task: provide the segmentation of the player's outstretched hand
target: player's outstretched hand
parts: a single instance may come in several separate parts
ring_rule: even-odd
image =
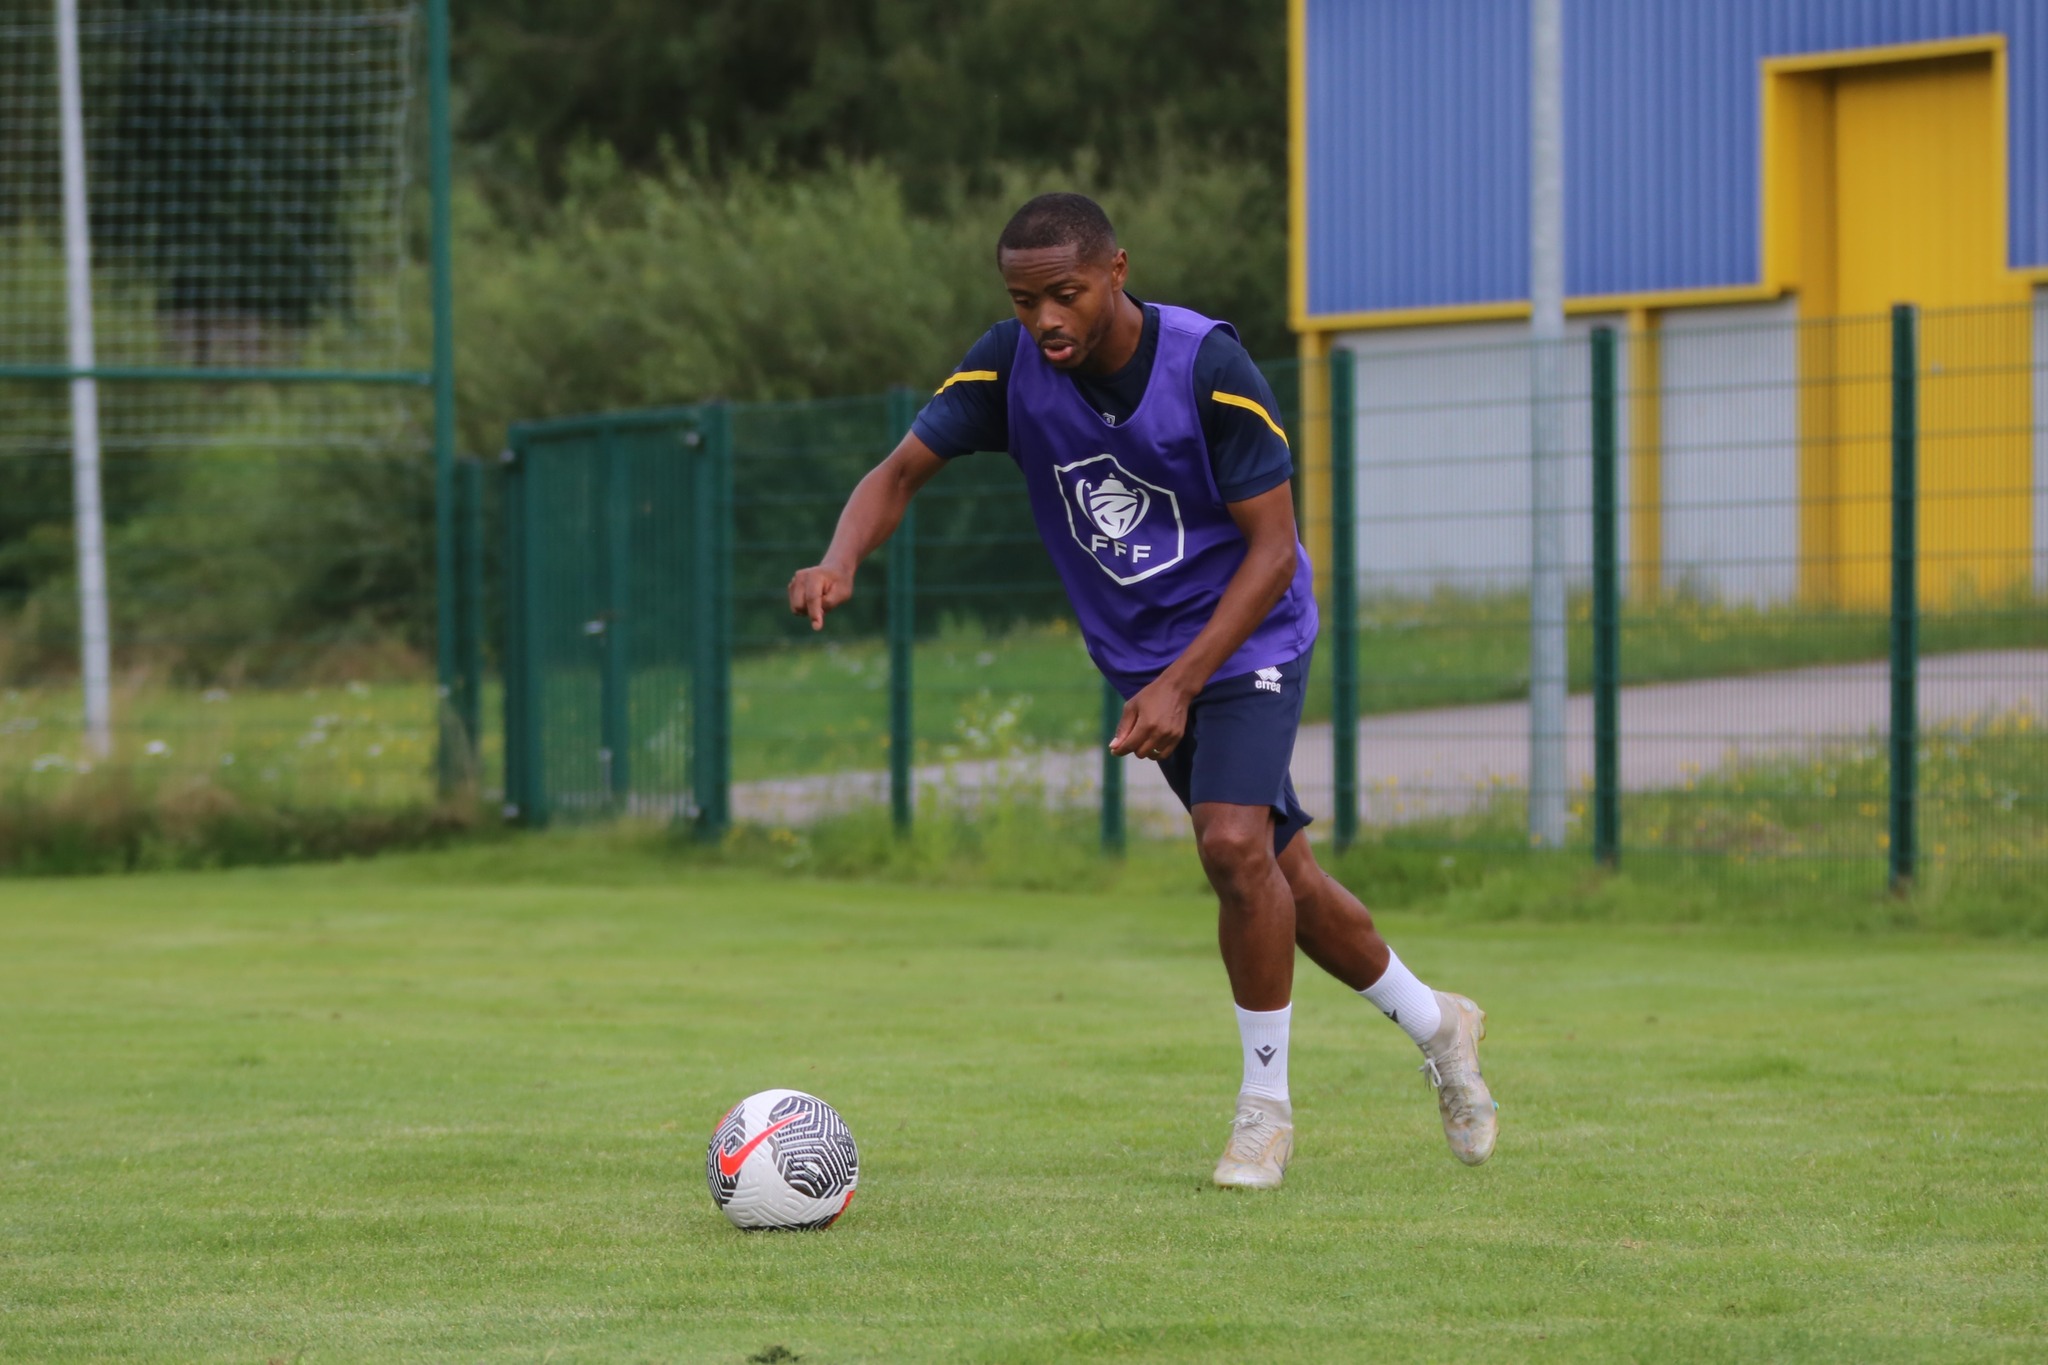
[[[1120,756],[1130,754],[1156,761],[1168,757],[1178,745],[1185,732],[1191,693],[1165,675],[1148,685],[1125,703],[1117,729],[1109,747],[1112,753]]]
[[[821,630],[827,613],[851,598],[853,591],[852,576],[824,565],[818,565],[798,570],[792,578],[788,589],[791,614],[809,617],[814,630]]]

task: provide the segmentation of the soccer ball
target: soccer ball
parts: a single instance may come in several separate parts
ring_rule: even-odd
[[[796,1090],[774,1089],[751,1095],[732,1108],[714,1129],[707,1152],[707,1175],[711,1196],[730,1221],[742,1229],[812,1229],[830,1227],[851,1203],[858,1177],[858,1153],[854,1139],[839,1113],[822,1099]]]

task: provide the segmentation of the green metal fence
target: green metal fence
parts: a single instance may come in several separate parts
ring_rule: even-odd
[[[730,431],[726,409],[713,406],[515,427],[505,455],[506,690],[505,801],[508,816],[532,823],[599,813],[659,814],[690,819],[715,830],[728,820],[731,580]]]
[[[0,20],[0,483],[0,797],[23,806],[64,805],[86,790],[201,809],[424,807],[473,776],[484,708],[478,543],[486,484],[454,458],[446,0],[284,0],[261,7],[34,5]]]
[[[1884,870],[1901,885],[1933,867],[2017,868],[2048,855],[2048,658],[2038,348],[2012,346],[2033,313],[1898,315],[1803,324],[1781,317],[1673,320],[1653,329],[1587,328],[1568,340],[1568,551],[1567,847],[1610,864],[1659,855]],[[507,710],[512,802],[529,821],[629,809],[687,813],[710,832],[727,819],[793,826],[860,805],[886,806],[901,827],[932,810],[1019,799],[1098,810],[1104,845],[1184,825],[1154,768],[1103,754],[1116,707],[1086,661],[1008,459],[971,455],[944,471],[820,637],[785,610],[788,574],[820,554],[848,490],[908,426],[916,400],[897,392],[816,404],[738,405],[521,428],[512,445],[513,574]],[[1442,848],[1529,847],[1529,343],[1506,334],[1354,338],[1325,362],[1267,366],[1304,468],[1334,448],[1325,477],[1297,480],[1304,539],[1316,550],[1324,620],[1295,779],[1329,837]],[[724,769],[659,758],[678,716],[688,750],[715,724],[703,667],[730,676]],[[727,563],[729,632],[694,594],[717,576],[660,560],[682,541]],[[635,548],[624,552],[598,488],[634,463]],[[682,470],[729,461],[728,504],[691,502]],[[667,575],[671,597],[622,608],[600,588]],[[693,450],[672,439],[690,423],[719,425],[730,445]],[[635,423],[670,434],[630,456],[620,442]],[[679,662],[639,662],[643,640]]]
[[[2043,383],[2048,311],[2030,307],[1919,311],[1903,305],[1888,316],[1784,324],[1702,325],[1594,339],[1630,377],[1612,393],[1595,463],[1629,491],[1603,512],[1611,551],[1593,563],[1593,648],[1612,655],[1613,683],[1596,691],[1596,749],[1604,760],[1589,789],[1603,846],[1629,856],[1674,854],[1886,868],[1896,886],[1935,870],[2023,868],[2048,855],[2048,756],[2039,725],[2048,708],[2048,387]]]

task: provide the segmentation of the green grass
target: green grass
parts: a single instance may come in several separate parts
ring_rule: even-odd
[[[80,767],[121,770],[149,789],[202,782],[257,802],[343,808],[406,805],[432,796],[434,779],[435,692],[430,682],[351,683],[313,686],[196,688],[149,683],[121,687],[114,696],[117,748],[110,761],[95,765],[81,753],[81,701],[76,683],[12,687],[0,692],[0,781],[25,798],[54,799],[81,776]],[[486,734],[487,761],[495,764],[499,735]]]
[[[1370,831],[1346,853],[1335,853],[1324,827],[1313,829],[1320,862],[1383,909],[1446,915],[1476,923],[1707,925],[1870,933],[1906,930],[1951,935],[2048,939],[2048,901],[2037,889],[2042,842],[2014,861],[1947,855],[1922,862],[1920,877],[1901,894],[1892,894],[1882,850],[1856,858],[1734,856],[1728,849],[1625,849],[1619,870],[1597,866],[1584,840],[1555,852],[1530,848],[1523,824],[1508,827],[1406,827]],[[1100,853],[1095,813],[1085,809],[1047,810],[1042,801],[1021,797],[972,811],[921,815],[910,838],[895,837],[885,810],[866,808],[803,828],[736,827],[716,846],[680,840],[656,827],[617,832],[631,846],[661,847],[692,869],[765,872],[779,877],[871,880],[972,894],[989,889],[1149,894],[1170,886],[1200,897],[1208,894],[1187,838],[1136,840],[1122,859]]]
[[[185,688],[130,684],[116,694],[115,752],[105,761],[85,757],[76,686],[17,687],[0,691],[0,873],[77,873],[270,863],[366,854],[387,848],[443,844],[479,823],[480,810],[467,794],[443,801],[436,792],[432,688],[424,684],[358,683],[288,688]],[[486,733],[480,788],[496,780],[500,736]]]
[[[1206,1188],[1235,1078],[1236,1048],[1205,899],[1172,850],[1144,850],[1096,891],[1036,894],[962,886],[821,882],[665,856],[641,838],[523,840],[340,867],[9,884],[0,924],[0,1359],[920,1361],[1503,1359],[2024,1359],[2048,1352],[2048,1255],[2041,1240],[2048,1092],[2037,1043],[2048,1020],[2048,946],[1783,928],[1488,922],[1521,874],[1411,894],[1388,927],[1411,965],[1490,1008],[1488,1068],[1505,1108],[1500,1154],[1479,1171],[1449,1161],[1405,1040],[1336,985],[1304,973],[1295,1016],[1299,1151],[1285,1191],[1248,1198]],[[702,1146],[719,1113],[746,1091],[780,1083],[814,1088],[843,1108],[863,1146],[862,1198],[829,1234],[747,1236],[728,1228],[703,1193]]]
[[[1886,613],[1783,604],[1764,607],[1675,591],[1649,601],[1623,600],[1621,650],[1624,685],[1748,675],[1785,669],[1886,659],[1890,629]],[[1361,708],[1367,714],[1526,697],[1529,639],[1526,595],[1439,593],[1368,601],[1363,610],[1360,648]],[[1921,645],[1924,654],[2048,646],[2048,603],[2018,590],[1995,598],[1962,600],[1922,616]],[[1581,590],[1570,597],[1569,686],[1574,693],[1590,690],[1593,675],[1590,594]]]
[[[133,680],[116,695],[117,751],[109,762],[87,763],[80,753],[78,692],[68,682],[0,690],[0,870],[76,871],[246,864],[440,842],[451,826],[434,787],[434,690],[423,681],[194,689]],[[1102,689],[1072,629],[1059,622],[993,634],[956,622],[915,648],[913,723],[919,764],[1004,757],[1047,746],[1086,748],[1098,740]],[[1877,855],[1884,829],[1871,756],[1846,750],[1704,777],[1693,789],[1629,799],[1631,845],[1744,857]],[[828,637],[741,655],[734,664],[732,757],[737,782],[885,766],[889,672],[882,642]],[[1361,705],[1367,713],[1485,701],[1524,694],[1525,605],[1513,596],[1442,596],[1370,603],[1361,642]],[[1678,595],[1628,623],[1623,650],[1630,682],[1713,676],[1882,656],[1882,617],[1714,605]],[[2035,857],[2048,838],[2039,798],[2039,733],[2008,746],[1971,743],[1928,790],[1928,853],[1960,861]],[[688,785],[687,677],[652,665],[633,676],[636,788],[676,791]],[[563,784],[597,784],[598,673],[555,674],[549,690],[550,758]],[[2017,598],[1929,616],[1923,633],[1929,650],[2048,645],[2048,611]],[[1393,833],[1396,842],[1509,844],[1520,838],[1520,796],[1510,792],[1467,815]],[[489,687],[475,793],[493,811],[503,784],[499,690]],[[1309,720],[1328,719],[1329,689],[1317,684],[1306,701]],[[1585,683],[1585,630],[1574,631],[1573,686]],[[473,822],[479,809],[467,802],[455,824]]]
[[[1102,682],[1069,622],[1062,621],[998,633],[959,623],[917,646],[913,656],[915,753],[919,763],[1003,756],[1024,749],[1094,744],[1100,723]],[[828,628],[824,637],[737,658],[733,675],[734,778],[741,781],[888,765],[888,652],[882,640],[840,640]]]
[[[1100,686],[1071,627],[1060,622],[995,634],[959,623],[917,646],[913,666],[917,689],[914,718],[918,762],[1001,756],[1024,748],[1089,745],[1099,730]],[[837,640],[828,629],[825,639],[740,657],[735,666],[734,763],[737,780],[886,766],[888,657],[881,640]],[[1383,597],[1364,605],[1360,638],[1360,708],[1367,715],[1525,698],[1529,643],[1526,595],[1443,593],[1420,597]],[[1889,625],[1885,614],[1722,603],[1674,593],[1625,616],[1622,645],[1625,682],[1638,685],[1887,658]],[[2048,648],[2048,604],[2018,595],[1930,612],[1923,622],[1922,649],[1929,654],[2003,648]],[[1581,592],[1571,599],[1570,687],[1581,692],[1591,687],[1590,598]],[[1318,682],[1306,701],[1307,720],[1329,720],[1330,689]],[[1327,680],[1329,636],[1325,634],[1317,673]]]
[[[1883,741],[1842,741],[1801,753],[1729,762],[1668,789],[1624,793],[1620,805],[1624,859],[1677,857],[1723,878],[1748,865],[1775,882],[1808,885],[1844,878],[1869,883],[1882,874],[1889,857],[1889,755]],[[1940,889],[1960,880],[1978,891],[2002,886],[2012,902],[2038,901],[2035,870],[2048,864],[2048,729],[2032,706],[1925,729],[1916,748],[1919,860],[1922,880]],[[1369,830],[1365,837],[1387,847],[1512,849],[1527,840],[1526,792],[1505,789],[1466,813]],[[1591,787],[1574,792],[1568,808],[1569,848],[1580,855],[1591,850]]]
[[[115,759],[145,783],[202,778],[254,799],[348,805],[405,805],[431,794],[434,702],[432,685],[422,681],[270,688],[127,687],[115,700],[122,748]],[[916,647],[914,729],[919,763],[1002,756],[1026,749],[1092,745],[1100,724],[1101,686],[1070,624],[1062,621],[996,633],[957,621]],[[739,655],[733,668],[734,780],[745,781],[887,766],[888,654],[880,639],[842,639],[828,631],[824,638]],[[1525,596],[1440,593],[1429,597],[1379,599],[1366,604],[1361,630],[1361,710],[1373,714],[1525,697],[1528,641]],[[1628,683],[1683,680],[1885,657],[1887,624],[1883,614],[1754,608],[1674,594],[1625,622],[1624,665]],[[75,684],[65,683],[0,690],[0,776],[47,796],[76,774],[79,703]],[[1922,645],[1930,653],[1986,648],[2048,648],[2048,607],[2018,596],[1928,615]],[[676,671],[650,667],[637,674],[632,704],[640,733],[657,736],[688,696],[687,679]],[[1571,687],[1581,691],[1591,683],[1587,598],[1572,601]],[[486,788],[501,769],[496,686],[486,696],[482,762]],[[564,687],[557,703],[595,716],[595,672]],[[1329,689],[1319,683],[1307,699],[1307,719],[1328,720]]]
[[[1638,845],[1752,859],[1817,856],[1883,859],[1889,850],[1889,758],[1882,743],[1845,743],[1825,747],[1813,754],[1734,764],[1687,781],[1680,790],[1635,794],[1623,802]],[[1959,866],[2048,860],[2048,730],[2035,710],[2024,707],[1971,722],[1930,727],[1922,732],[1916,753],[1919,854],[1931,864]]]

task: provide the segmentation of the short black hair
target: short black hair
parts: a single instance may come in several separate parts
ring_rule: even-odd
[[[1039,195],[1020,207],[1005,226],[998,240],[997,252],[1066,246],[1075,247],[1085,261],[1105,261],[1114,255],[1117,245],[1114,228],[1101,206],[1085,195],[1069,192],[1058,192]]]

